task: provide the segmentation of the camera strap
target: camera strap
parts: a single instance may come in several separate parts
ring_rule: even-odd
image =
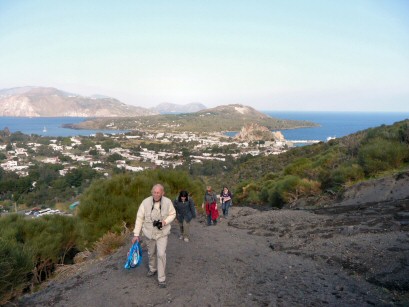
[[[151,215],[152,213],[152,212],[154,208],[155,201],[154,200],[152,196],[152,202]],[[160,200],[160,204],[159,209],[160,215],[162,215],[161,211],[162,205],[162,197]]]

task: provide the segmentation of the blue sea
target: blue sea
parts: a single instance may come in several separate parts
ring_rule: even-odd
[[[334,137],[338,138],[363,130],[383,125],[390,125],[398,121],[409,119],[409,113],[397,112],[391,113],[357,112],[295,112],[273,111],[263,111],[263,113],[276,118],[287,119],[312,121],[320,125],[319,127],[284,130],[281,131],[287,140],[314,140],[325,141],[330,137]]]
[[[409,113],[373,113],[367,112],[363,113],[359,112],[297,112],[275,111],[261,111],[264,113],[273,117],[283,119],[305,120],[314,122],[320,125],[320,127],[285,130],[281,131],[287,140],[302,140],[309,141],[313,140],[326,141],[328,137],[341,137],[365,129],[382,125],[389,125],[402,120],[409,118]],[[31,118],[17,117],[0,117],[0,129],[8,127],[11,132],[21,131],[22,133],[56,137],[74,136],[78,135],[87,136],[94,134],[98,132],[115,134],[125,131],[109,130],[79,130],[64,128],[61,125],[71,123],[78,123],[88,118],[80,117],[35,117]]]
[[[65,128],[62,127],[63,124],[68,124],[79,123],[90,118],[76,117],[34,117],[30,118],[24,117],[0,117],[0,131],[6,127],[12,132],[16,132],[19,131],[25,134],[35,134],[45,136],[56,137],[60,136],[62,137],[82,135],[83,136],[89,136],[98,132],[114,134],[120,133],[125,131],[111,130],[81,130]]]

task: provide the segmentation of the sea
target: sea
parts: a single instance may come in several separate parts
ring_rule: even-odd
[[[0,131],[6,127],[13,133],[19,131],[25,134],[34,134],[43,136],[58,137],[81,136],[89,136],[94,135],[98,132],[109,134],[116,134],[126,132],[122,130],[82,130],[66,128],[63,127],[64,124],[70,124],[79,123],[85,120],[89,120],[91,118],[79,117],[0,117]]]
[[[390,125],[401,120],[409,119],[409,112],[395,112],[391,113],[369,112],[296,112],[274,111],[264,111],[263,113],[276,118],[298,120],[305,120],[314,122],[320,125],[319,127],[303,128],[297,129],[281,130],[286,140],[293,141],[300,141],[300,145],[308,144],[312,141],[326,141],[332,138],[338,138],[363,130],[383,125]]]
[[[319,127],[281,130],[285,138],[290,141],[300,141],[296,144],[300,146],[311,143],[313,141],[325,141],[331,138],[337,138],[369,128],[384,125],[389,125],[405,119],[409,119],[409,112],[382,113],[366,112],[301,112],[279,111],[261,111],[274,118],[312,121],[320,125]],[[0,129],[8,128],[11,132],[15,132],[19,131],[25,134],[35,134],[45,136],[57,137],[78,136],[76,135],[87,136],[93,135],[98,132],[113,134],[123,133],[127,131],[109,130],[80,130],[65,128],[62,127],[63,124],[71,124],[81,122],[90,118],[76,117],[35,117],[31,118],[21,117],[0,117]],[[227,135],[232,136],[238,132],[232,132]]]

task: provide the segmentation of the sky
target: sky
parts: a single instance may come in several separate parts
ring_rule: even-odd
[[[114,97],[127,104],[145,107],[153,107],[164,102],[183,104],[198,102],[208,107],[237,103],[254,107],[258,110],[297,111],[342,111],[409,112],[409,0],[281,0],[261,0],[255,1],[233,0],[154,0],[88,0],[0,0],[0,89],[28,86],[46,86],[86,96],[98,94]]]

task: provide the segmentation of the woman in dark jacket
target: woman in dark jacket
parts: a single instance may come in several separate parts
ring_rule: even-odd
[[[189,229],[191,220],[196,217],[196,211],[194,203],[192,199],[188,195],[188,191],[181,191],[178,198],[174,201],[174,205],[176,212],[176,217],[179,223],[181,235],[180,235],[179,239],[184,239],[185,242],[189,242]]]

